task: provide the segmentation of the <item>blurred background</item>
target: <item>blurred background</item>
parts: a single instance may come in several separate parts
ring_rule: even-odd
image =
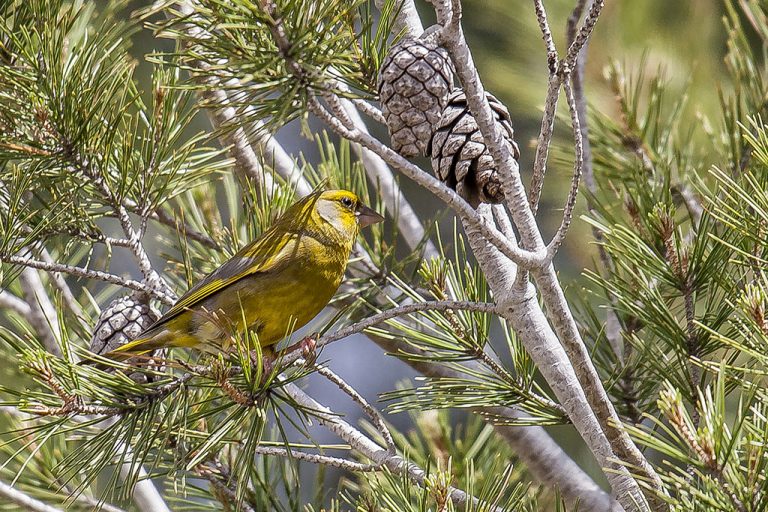
[[[641,2],[608,0],[590,44],[586,73],[586,92],[592,108],[609,114],[617,112],[615,99],[605,78],[605,69],[614,61],[625,65],[628,70],[638,70],[642,63],[652,74],[662,69],[674,90],[691,96],[688,115],[696,116],[703,123],[717,123],[718,77],[722,72],[726,38],[722,20],[727,5],[721,0],[694,0],[686,1],[648,0]],[[501,100],[510,109],[521,151],[521,168],[528,183],[547,82],[546,53],[530,1],[464,0],[465,31],[486,88]],[[393,390],[399,383],[414,379],[414,373],[403,363],[386,355],[374,344],[361,335],[326,347],[321,356],[340,375],[372,402],[376,402],[380,393]],[[539,215],[547,238],[560,222],[560,212],[571,175],[571,164],[567,156],[569,125],[560,122],[556,132],[561,150],[554,150]],[[589,228],[578,216],[556,263],[568,294],[580,294],[583,281],[579,279],[583,269],[594,266],[595,253]],[[304,384],[312,396],[345,415],[354,424],[359,418],[359,409],[326,380],[309,376]],[[134,36],[133,51],[146,94],[151,89],[151,65],[144,58],[151,52],[173,49],[170,41],[156,39],[148,29]],[[570,426],[548,428],[578,463],[599,479],[599,471]],[[302,154],[311,162],[316,156],[316,143],[301,136],[295,122],[276,135],[287,151],[297,157]],[[558,50],[564,52],[565,24],[574,1],[550,0],[545,2]],[[440,206],[431,196],[403,178],[401,185],[423,219],[441,217]],[[112,272],[138,274],[131,259],[117,250],[112,257]],[[412,420],[407,414],[387,416],[396,427],[407,430]],[[416,2],[427,26],[434,17],[428,2]],[[324,429],[314,429],[315,441],[331,443],[338,441]],[[206,114],[200,113],[197,121],[199,130],[210,130]],[[147,240],[150,254],[161,252],[150,233]],[[442,215],[442,227],[450,234],[451,223],[448,215]],[[328,472],[328,488],[333,489],[338,475]],[[128,11],[145,7],[149,2],[133,1]],[[377,136],[387,141],[386,132],[377,126]],[[164,268],[164,262],[158,256],[155,268]],[[429,161],[420,162],[425,169],[429,169]],[[583,213],[583,197],[578,212]]]

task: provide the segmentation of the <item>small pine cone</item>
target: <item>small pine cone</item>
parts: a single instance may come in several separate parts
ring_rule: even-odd
[[[141,300],[134,294],[116,299],[101,313],[94,329],[90,345],[90,351],[97,354],[104,354],[116,349],[134,339],[147,329],[159,318],[159,314],[150,307],[146,302]],[[130,375],[135,380],[146,381],[146,374],[136,373]]]
[[[434,128],[439,121],[441,114],[453,85],[453,68],[446,51],[432,42],[410,38],[406,38],[394,45],[383,61],[379,75],[379,93],[382,109],[391,138],[391,147],[405,157],[413,157],[426,154],[427,146]]]
[[[439,123],[430,142],[429,151],[431,156],[433,169],[437,176],[474,207],[482,203],[496,204],[503,201],[504,195],[499,174],[494,161],[487,149],[478,126],[468,107],[465,94],[462,90],[456,89],[450,96]],[[508,109],[492,95],[485,93],[513,157],[519,160],[519,149],[514,140],[514,133]]]

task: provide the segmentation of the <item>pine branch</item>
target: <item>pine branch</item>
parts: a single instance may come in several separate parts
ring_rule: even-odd
[[[383,417],[379,411],[373,407],[352,387],[327,367],[320,365],[315,365],[314,368],[317,372],[335,384],[355,402],[357,403],[372,422],[384,440],[387,448],[391,453],[395,453],[396,449],[394,441]]]
[[[379,141],[363,131],[347,127],[325,109],[315,96],[308,100],[308,109],[322,120],[337,134],[370,150],[399,171],[434,193],[461,217],[472,223],[476,223],[480,229],[484,231],[489,241],[500,248],[503,253],[525,268],[545,264],[544,255],[525,251],[511,244],[496,231],[489,228],[481,222],[475,211],[457,193],[435,178],[420,169]],[[268,27],[276,45],[290,72],[299,80],[305,80],[305,71],[295,59],[290,51],[291,43],[288,39],[275,3],[268,0],[261,0],[261,8],[269,17]],[[325,92],[326,96],[333,100],[336,96],[331,92]],[[327,91],[333,90],[328,86]]]
[[[413,250],[417,249],[425,238],[426,234],[422,224],[410,204],[405,198],[391,170],[383,159],[373,152],[358,145],[354,145],[365,166],[366,172],[370,181],[376,185],[386,208],[397,220],[399,230],[409,247]],[[359,100],[355,102],[341,99],[341,107],[350,119],[354,128],[364,133],[370,134],[365,124],[354,106],[359,106],[363,101]],[[431,240],[427,240],[424,252],[427,257],[437,256],[437,250]]]
[[[470,227],[465,227],[468,240],[481,267],[484,271],[491,289],[502,310],[501,314],[515,330],[544,378],[568,413],[570,419],[601,466],[607,468],[606,474],[615,494],[626,510],[635,510],[638,503],[642,503],[642,495],[637,485],[623,466],[614,462],[615,456],[600,424],[591,408],[572,365],[561,344],[538,305],[531,286],[524,297],[509,296],[516,270],[510,262],[492,248],[488,247],[479,233]]]
[[[536,252],[544,245],[521,181],[517,165],[503,140],[500,127],[496,124],[461,28],[461,3],[457,0],[452,0],[451,4],[443,0],[443,11],[451,15],[446,19],[438,19],[442,26],[440,37],[452,58],[457,73],[467,94],[468,104],[484,138],[486,145],[497,164],[503,177],[505,199],[520,234],[523,246]],[[610,454],[614,450],[619,458],[641,469],[646,477],[651,481],[656,492],[660,492],[661,484],[653,469],[625,432],[593,365],[560,286],[554,267],[550,264],[545,267],[531,270],[558,337],[563,344],[585,394],[586,398],[610,444]],[[529,298],[509,298],[510,319],[518,332],[535,332],[542,329],[541,321],[519,314],[520,304],[532,304]],[[625,508],[633,509],[640,495],[638,485],[630,479],[623,478],[623,484],[634,488],[634,492],[615,491],[622,497]],[[582,436],[591,437],[595,431],[590,428],[582,431]],[[497,297],[501,304],[506,309],[505,299]],[[565,404],[568,400],[559,396],[561,403]],[[543,365],[539,364],[539,368],[544,372]],[[519,325],[524,320],[528,325]],[[547,379],[551,386],[556,385]]]
[[[63,512],[61,509],[55,508],[31,497],[5,483],[0,480],[0,495],[4,496],[9,502],[32,512]]]
[[[0,254],[0,261],[7,263],[46,271],[63,273],[79,277],[101,281],[116,285],[133,290],[146,293],[167,305],[171,305],[176,302],[174,297],[135,280],[127,279],[111,273],[100,271],[59,263],[51,263],[30,258],[12,255],[4,255]]]
[[[612,500],[560,447],[541,427],[530,427],[508,426],[496,423],[494,427],[510,444],[526,466],[540,482],[558,488],[569,503],[578,504],[588,510],[610,510]],[[445,365],[440,365],[429,362],[426,358],[402,358],[410,367],[426,376],[441,378],[460,378],[462,373]],[[376,343],[390,353],[396,355],[406,351],[412,353],[420,349],[412,346],[406,346],[394,339],[369,335]],[[489,407],[485,408],[472,408],[473,411],[483,415],[514,419],[522,417],[523,413],[511,407]],[[472,371],[482,371],[479,363],[470,361],[463,363]]]
[[[348,443],[354,449],[358,451],[376,463],[386,466],[389,470],[398,475],[404,474],[415,483],[421,486],[425,485],[427,473],[421,468],[398,455],[394,455],[379,446],[361,432],[342,420],[329,409],[316,401],[292,384],[288,384],[283,388],[286,393],[301,406],[313,411],[319,422]],[[482,505],[487,507],[489,505],[480,503],[474,497],[457,488],[449,488],[449,495],[452,502],[457,506],[464,506],[468,501],[472,501],[475,506]],[[502,511],[495,507],[489,510]]]

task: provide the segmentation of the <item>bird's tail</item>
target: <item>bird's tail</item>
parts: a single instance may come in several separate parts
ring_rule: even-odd
[[[156,350],[164,347],[165,345],[161,336],[156,336],[150,331],[140,337],[125,344],[111,351],[99,355],[99,359],[108,359],[115,362],[124,362],[134,358],[138,360],[142,360]],[[83,364],[91,365],[102,370],[109,368],[109,365],[94,358],[87,358],[80,362]]]

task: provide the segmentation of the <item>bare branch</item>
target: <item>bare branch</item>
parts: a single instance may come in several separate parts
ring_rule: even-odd
[[[364,100],[356,98],[349,100],[354,104],[355,108],[376,122],[380,124],[385,124],[385,119],[381,110],[376,107],[368,102]]]
[[[576,36],[570,44],[565,59],[566,65],[571,69],[575,64],[579,53],[587,43],[597,22],[604,5],[604,0],[592,0],[590,8],[583,25]],[[584,1],[578,0],[582,3]]]
[[[132,492],[132,497],[138,508],[143,512],[171,512],[160,492],[150,478],[143,464],[138,471],[137,480]],[[136,470],[131,462],[126,461],[120,468],[120,476],[123,481],[128,481],[131,476],[131,471]],[[116,447],[116,452],[123,452],[128,460],[134,458],[133,452],[130,446],[120,443]]]
[[[403,32],[408,35],[414,37],[418,37],[424,30],[413,0],[402,0],[396,10],[396,17],[394,27],[396,32]],[[386,0],[375,0],[376,7],[381,11],[386,4]]]
[[[562,77],[556,72],[550,73],[547,89],[544,112],[542,116],[542,120],[540,132],[538,137],[534,163],[533,173],[529,195],[530,195],[530,206],[533,213],[536,214],[538,207],[545,175],[549,148],[551,143],[556,115],[556,110],[559,97],[559,91],[562,84]]]
[[[123,278],[117,275],[101,271],[93,270],[65,264],[47,262],[30,258],[11,255],[0,255],[0,261],[11,264],[29,267],[50,272],[59,272],[69,274],[78,277],[102,281],[120,286],[137,291],[147,293],[167,305],[172,305],[175,301],[174,297],[165,293],[150,287],[143,283],[134,280]]]
[[[461,4],[459,0],[453,0],[448,8],[448,0],[439,0],[451,14],[450,23],[443,27],[439,35],[453,62],[458,77],[465,91],[469,108],[480,130],[487,148],[497,165],[502,178],[505,200],[518,230],[524,247],[538,256],[540,250],[545,250],[543,241],[530,208],[528,198],[520,176],[518,164],[513,157],[488,102],[484,88],[475,65],[461,26]],[[530,265],[520,265],[519,258],[512,258],[507,252],[501,251],[523,269],[531,269]],[[478,222],[484,231],[493,232],[484,223]]]
[[[313,411],[319,422],[348,443],[354,449],[358,451],[377,464],[385,465],[389,470],[398,475],[404,474],[416,484],[423,486],[427,475],[423,469],[399,456],[390,453],[348,423],[341,419],[329,409],[317,402],[293,384],[289,384],[281,388],[298,404]],[[462,506],[470,500],[479,503],[476,498],[457,488],[450,488],[450,498],[456,506]],[[494,507],[490,509],[501,512],[500,508]]]
[[[636,504],[642,501],[642,494],[638,485],[622,465],[615,463],[614,453],[601,425],[587,400],[579,378],[568,356],[538,304],[535,292],[531,285],[527,287],[525,295],[517,295],[512,285],[516,277],[514,265],[484,241],[482,236],[473,226],[465,226],[468,240],[479,263],[485,274],[492,292],[499,305],[501,314],[516,332],[560,403],[565,407],[572,422],[602,468],[607,468],[605,473],[617,498],[628,511],[636,509]]]
[[[29,496],[5,483],[0,480],[0,495],[4,496],[9,502],[17,505],[28,511],[37,512],[63,512],[62,510],[46,504]]]
[[[545,43],[547,52],[547,57],[550,74],[554,74],[556,69],[558,55],[553,38],[549,24],[545,7],[542,0],[534,0],[534,5],[537,21]]]
[[[317,372],[335,384],[354,401],[360,405],[362,410],[372,422],[382,436],[389,451],[394,454],[396,451],[395,443],[383,417],[379,411],[368,403],[357,391],[339,376],[327,367],[322,365],[314,365]]]
[[[573,211],[576,203],[583,167],[583,156],[582,135],[578,113],[572,89],[570,84],[567,79],[563,84],[569,109],[574,140],[575,159],[571,185],[564,209],[561,224],[547,248],[548,257],[550,261],[553,259],[566,236],[573,217]]]
[[[364,464],[346,459],[318,454],[304,452],[302,451],[277,447],[265,446],[257,446],[252,450],[257,454],[269,456],[276,456],[299,460],[315,464],[327,465],[352,472],[369,472],[381,470],[382,464]]]

